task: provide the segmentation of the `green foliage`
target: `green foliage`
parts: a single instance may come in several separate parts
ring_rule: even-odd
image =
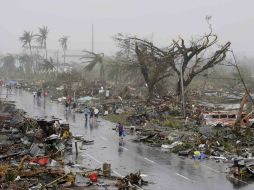
[[[19,39],[22,43],[22,47],[30,46],[29,47],[31,52],[31,43],[33,39],[34,35],[33,36],[33,32],[28,31],[24,31],[23,34]]]
[[[105,116],[103,116],[103,118],[112,122],[117,123],[119,122],[123,124],[124,125],[131,125],[127,120],[128,117],[131,116],[131,113],[124,113],[120,114],[117,114],[119,115],[113,114]]]
[[[77,81],[79,81],[80,80],[82,75],[79,71],[75,70],[70,71],[72,72],[62,73],[61,73],[58,75],[56,80],[64,82]]]
[[[55,88],[60,86],[60,85],[59,81],[53,80],[49,80],[51,81],[47,81],[42,84],[42,88],[47,88],[48,87]]]
[[[174,153],[178,153],[178,152],[187,150],[192,148],[194,147],[190,144],[188,143],[184,143],[181,145],[179,145],[173,148],[172,152]]]
[[[39,32],[40,33],[36,34],[37,38],[38,39],[36,39],[40,46],[46,48],[46,41],[49,31],[47,26],[42,26],[44,27],[39,27]]]
[[[14,171],[16,170],[13,170],[9,169],[5,175],[5,180],[8,181],[14,181],[16,179],[17,175],[18,174]]]
[[[219,141],[219,142],[225,149],[225,151],[232,152],[233,148],[234,150],[234,145],[233,147],[232,143],[222,140]]]
[[[178,121],[168,120],[168,119],[164,121],[161,123],[162,126],[175,128],[179,128],[180,127],[180,123]]]
[[[164,116],[160,119],[155,119],[151,121],[154,124],[156,124],[163,127],[164,127],[180,128],[181,126],[181,122],[175,118],[170,116]]]
[[[6,56],[2,58],[1,57],[1,62],[3,62],[3,66],[1,67],[1,71],[3,74],[7,74],[9,75],[16,71],[17,70],[15,64],[15,57],[12,55],[10,54]]]

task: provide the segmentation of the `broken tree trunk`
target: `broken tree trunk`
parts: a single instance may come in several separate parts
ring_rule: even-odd
[[[245,93],[241,101],[239,110],[237,116],[236,120],[234,124],[234,129],[235,131],[239,131],[241,123],[243,109],[246,102],[249,96],[248,94],[250,93],[245,92]]]

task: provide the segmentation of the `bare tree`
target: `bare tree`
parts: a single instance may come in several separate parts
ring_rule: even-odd
[[[197,75],[210,68],[211,68],[220,63],[226,58],[226,55],[229,50],[230,46],[230,41],[222,45],[217,45],[218,39],[217,35],[210,33],[205,35],[199,39],[193,40],[186,44],[185,40],[181,38],[177,41],[173,41],[175,47],[177,48],[176,53],[178,55],[172,66],[173,69],[176,73],[178,77],[177,88],[176,92],[179,96],[181,88],[181,70],[183,74],[183,84],[184,88],[188,87],[191,82]]]
[[[149,93],[149,98],[154,98],[154,91],[156,84],[173,73],[176,73],[178,78],[176,90],[176,94],[180,96],[181,88],[181,73],[183,77],[183,85],[184,89],[188,87],[194,78],[204,71],[220,63],[225,59],[230,47],[230,42],[220,45],[218,42],[218,36],[213,33],[211,25],[208,21],[212,18],[207,15],[206,19],[209,26],[210,32],[196,39],[193,39],[187,42],[180,36],[178,40],[174,40],[167,48],[160,48],[156,46],[148,40],[144,40],[134,37],[125,36],[119,33],[115,38],[115,39],[126,54],[132,54],[128,57],[134,62],[140,66],[140,70],[147,84]]]
[[[230,47],[231,43],[229,42],[222,44],[218,44],[218,36],[213,33],[212,27],[210,23],[211,16],[206,16],[206,20],[209,28],[209,33],[202,36],[196,39],[193,39],[186,43],[184,39],[180,37],[177,41],[173,40],[173,44],[176,48],[177,58],[172,66],[178,77],[177,87],[176,90],[176,94],[179,95],[181,88],[181,71],[183,76],[183,85],[184,89],[189,86],[189,85],[195,77],[204,71],[215,66],[220,63],[225,59]]]
[[[120,34],[115,37],[115,39],[126,54],[130,62],[139,66],[140,71],[146,83],[148,91],[148,96],[149,96],[148,100],[154,99],[156,94],[155,92],[156,86],[159,82],[168,77],[172,75],[173,73],[172,67],[175,55],[174,46],[172,46],[165,48],[160,48],[154,45],[152,42],[135,37],[124,36]]]

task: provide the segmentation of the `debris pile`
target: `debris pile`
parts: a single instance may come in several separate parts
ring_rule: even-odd
[[[1,128],[0,129],[1,142],[0,147],[0,158],[1,164],[0,180],[1,184],[0,189],[10,189],[11,186],[14,189],[30,189],[28,188],[36,189],[35,186],[45,186],[48,182],[65,175],[63,164],[63,159],[62,155],[67,151],[72,149],[71,135],[68,124],[60,124],[58,119],[54,118],[49,121],[42,119],[34,119],[26,117],[22,111],[14,109],[13,103],[7,102],[1,102],[1,115],[8,113],[9,117],[2,117],[0,124]]]
[[[207,157],[218,160],[230,160],[236,157],[251,158],[254,154],[253,144],[254,140],[254,134],[253,130],[249,128],[243,129],[237,134],[230,128],[226,127],[196,126],[183,126],[179,129],[175,129],[170,127],[158,127],[154,128],[150,127],[142,128],[136,128],[137,132],[137,138],[134,140],[137,142],[143,142],[147,143],[152,146],[162,147],[160,148],[165,149],[178,154],[181,156],[188,156],[193,157],[195,150],[205,154]]]
[[[0,115],[8,115],[8,117],[3,117],[0,121],[0,189],[18,189],[22,190],[57,189],[62,189],[70,187],[79,187],[86,188],[105,187],[103,188],[111,187],[115,189],[115,184],[118,184],[118,178],[111,175],[111,164],[107,163],[103,164],[102,169],[94,169],[86,168],[76,163],[70,161],[66,161],[73,151],[72,145],[75,144],[76,152],[77,157],[78,151],[82,151],[86,146],[94,143],[94,140],[86,140],[83,136],[79,135],[74,136],[71,134],[69,124],[65,123],[58,119],[53,117],[49,119],[41,118],[36,119],[27,117],[22,111],[16,109],[12,102],[0,102],[1,106]],[[146,184],[138,174],[131,174],[125,177],[123,181],[131,181],[127,184],[140,185]],[[123,189],[120,185],[117,189]],[[81,146],[77,146],[78,142]]]
[[[119,190],[126,190],[138,187],[145,185],[149,184],[147,183],[149,182],[145,181],[142,179],[140,171],[136,173],[131,173],[122,178],[118,178],[116,185],[116,188],[117,186]]]

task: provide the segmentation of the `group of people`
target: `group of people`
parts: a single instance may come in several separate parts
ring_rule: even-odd
[[[88,118],[93,119],[97,119],[99,114],[99,110],[96,108],[91,108],[85,107],[84,111],[85,119],[87,122]]]
[[[99,110],[96,108],[91,108],[85,107],[84,112],[85,120],[87,123],[88,119],[92,119],[92,122],[97,119],[99,114]],[[123,124],[122,124],[119,122],[116,126],[116,131],[118,132],[120,144],[121,142],[122,144],[124,136],[126,136],[125,130]]]
[[[66,112],[69,111],[73,110],[75,112],[77,105],[76,101],[73,101],[73,100],[71,96],[67,96],[65,103],[65,110]]]
[[[33,93],[34,100],[36,98],[40,99],[43,94],[44,97],[48,96],[48,92],[46,91],[42,91],[42,89],[37,89],[39,90],[34,90]]]
[[[94,124],[97,120],[100,112],[98,108],[94,107],[88,107],[86,106],[83,111],[85,118],[85,122],[90,121],[94,126]],[[119,122],[116,127],[116,131],[118,132],[119,138],[119,142],[122,143],[123,143],[123,139],[126,134],[125,131],[123,124],[122,124]],[[69,99],[65,101],[65,105],[66,111],[71,108],[71,101],[68,101]],[[75,104],[77,103],[73,102],[72,107],[72,109],[75,109],[77,105]]]

